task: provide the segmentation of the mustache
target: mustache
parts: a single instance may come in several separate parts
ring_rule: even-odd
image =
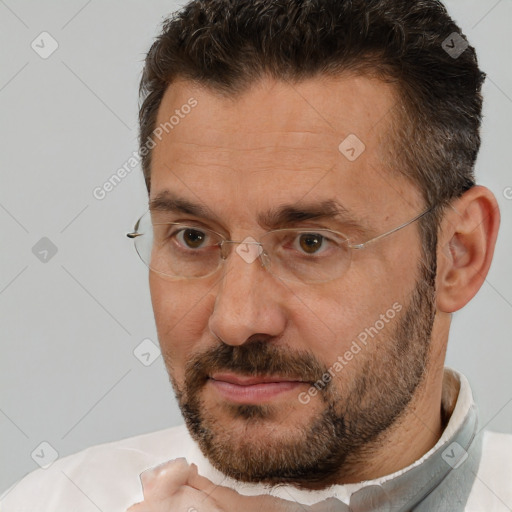
[[[187,385],[197,388],[206,382],[211,374],[215,372],[227,371],[248,376],[270,376],[277,375],[281,377],[313,383],[321,379],[328,370],[326,366],[320,363],[310,352],[304,351],[290,353],[289,349],[276,346],[267,341],[255,340],[238,346],[234,346],[223,343],[197,355],[185,366],[185,378]]]

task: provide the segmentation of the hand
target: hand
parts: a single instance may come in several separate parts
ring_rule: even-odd
[[[161,465],[142,473],[141,478],[143,489],[144,501],[130,507],[127,512],[262,512],[334,512],[338,510],[334,502],[341,503],[336,500],[330,499],[311,507],[267,495],[253,496],[244,496],[229,488],[216,485],[208,479],[199,475],[195,464],[189,465],[183,457]]]

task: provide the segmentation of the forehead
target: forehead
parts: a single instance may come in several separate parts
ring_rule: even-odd
[[[204,130],[200,135],[204,142],[228,144],[234,148],[244,149],[252,146],[252,134],[259,141],[263,139],[275,144],[277,132],[280,142],[296,142],[305,137],[311,142],[328,148],[350,133],[356,133],[364,140],[389,128],[390,110],[399,98],[393,86],[380,80],[358,75],[349,75],[341,77],[320,76],[297,83],[280,81],[269,78],[262,78],[242,94],[232,97],[224,97],[209,89],[185,80],[177,80],[166,90],[158,112],[157,125],[162,125],[194,96],[198,103],[189,116],[194,118],[194,127],[202,126]],[[187,130],[187,122],[173,127],[174,135],[186,139],[194,130]],[[376,122],[380,124],[377,130]]]
[[[373,201],[378,209],[402,196],[415,195],[414,187],[395,173],[391,174],[384,164],[387,141],[392,123],[391,113],[399,98],[392,85],[362,76],[327,77],[323,76],[296,83],[262,79],[236,98],[226,98],[210,90],[187,81],[177,81],[167,89],[158,112],[157,125],[164,128],[153,152],[151,198],[167,189],[183,192],[188,198],[208,203],[208,198],[223,199],[230,204],[236,197],[244,199],[243,210],[254,206],[271,205],[271,201],[299,201],[304,197],[326,199],[326,194],[338,196],[343,202],[361,210],[364,203]]]

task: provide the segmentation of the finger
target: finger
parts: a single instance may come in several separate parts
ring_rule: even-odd
[[[209,485],[202,482],[203,486],[203,492],[209,495],[220,508],[227,511],[242,510],[245,512],[260,512],[263,510],[274,512],[297,512],[299,506],[301,511],[310,511],[309,507],[304,506],[294,502],[268,495],[248,496],[242,495],[234,490],[227,487],[214,485],[208,479]],[[200,476],[199,479],[208,480]],[[194,478],[196,483],[199,481]]]
[[[198,469],[196,465],[192,462],[187,484],[191,487],[209,494],[216,488],[219,486],[215,484],[210,480],[198,474]]]
[[[159,465],[143,472],[140,476],[143,489],[143,494],[145,499],[151,498],[151,500],[160,500],[164,499],[178,490],[182,486],[186,484],[191,469],[185,458],[179,458]]]
[[[154,512],[236,512],[220,506],[209,496],[203,492],[188,486],[183,486],[180,490],[165,500],[159,503],[160,508]],[[147,511],[149,512],[153,512],[153,508]]]

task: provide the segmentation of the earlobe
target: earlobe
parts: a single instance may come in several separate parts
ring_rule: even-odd
[[[481,186],[475,186],[464,194],[453,203],[453,208],[448,208],[442,221],[439,233],[438,250],[438,269],[436,281],[437,289],[437,306],[440,311],[447,313],[452,313],[464,307],[476,294],[482,285],[488,273],[494,252],[500,220],[499,207],[495,197],[490,190]]]

